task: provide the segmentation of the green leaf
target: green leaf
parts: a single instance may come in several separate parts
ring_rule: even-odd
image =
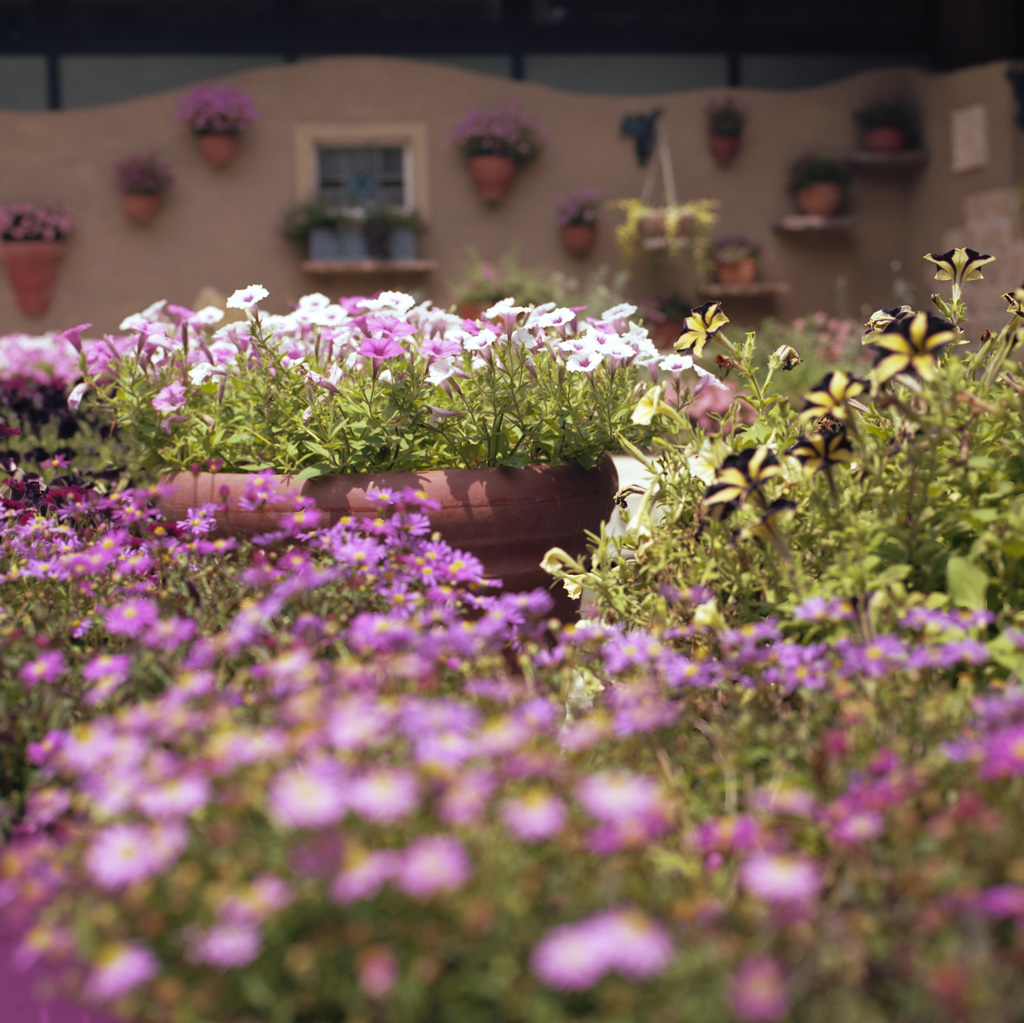
[[[965,558],[958,556],[953,556],[948,559],[946,568],[947,586],[954,605],[972,609],[984,609],[986,605],[986,594],[989,578],[987,574],[982,568]]]

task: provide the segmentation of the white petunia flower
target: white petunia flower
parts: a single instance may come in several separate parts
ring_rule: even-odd
[[[259,302],[268,297],[269,293],[265,288],[258,284],[254,284],[242,289],[236,290],[227,301],[227,308],[236,308],[248,311],[256,307]]]

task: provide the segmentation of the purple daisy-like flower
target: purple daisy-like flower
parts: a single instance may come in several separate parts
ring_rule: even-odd
[[[821,884],[820,869],[812,862],[802,857],[765,853],[756,853],[746,860],[741,869],[740,878],[743,887],[752,894],[769,903],[791,905],[811,902],[817,897]]]
[[[84,990],[85,997],[90,1001],[107,1002],[123,997],[135,988],[151,980],[158,972],[159,964],[155,954],[147,947],[135,941],[102,947],[93,957],[93,965],[86,979]]]
[[[272,781],[268,798],[269,815],[279,826],[287,828],[322,827],[337,823],[348,809],[345,774],[337,763],[324,759],[285,768]]]
[[[445,835],[429,835],[418,839],[404,851],[395,881],[402,890],[416,899],[425,900],[439,893],[458,889],[468,881],[472,874],[472,867],[467,853],[463,845],[453,837]]]
[[[159,617],[159,608],[155,602],[147,598],[139,598],[128,599],[123,604],[107,609],[103,620],[108,632],[118,635],[125,635],[133,638],[137,637],[146,629],[155,623]]]
[[[57,650],[44,650],[39,656],[23,665],[18,673],[26,689],[34,687],[39,681],[52,684],[66,672],[66,664],[63,653]]]
[[[353,811],[366,819],[378,822],[392,822],[408,816],[417,808],[419,797],[417,778],[411,771],[380,767],[371,770],[365,774],[352,780],[347,795],[350,807]]]
[[[206,930],[194,929],[186,930],[187,958],[194,963],[205,964],[222,969],[236,968],[246,965],[256,958],[262,948],[262,939],[258,927],[250,923],[236,922],[217,923]]]
[[[789,1002],[784,975],[775,959],[766,955],[749,957],[741,963],[733,976],[730,986],[730,1003],[734,1014],[741,1023],[774,1023],[786,1016],[789,1010]]]
[[[534,787],[519,797],[506,799],[501,806],[501,815],[507,827],[522,841],[532,843],[544,841],[559,833],[564,827],[568,817],[568,812],[565,803],[555,795],[540,787]]]

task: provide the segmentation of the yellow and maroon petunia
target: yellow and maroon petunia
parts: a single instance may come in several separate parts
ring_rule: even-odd
[[[828,374],[814,387],[803,395],[805,404],[797,419],[801,422],[829,415],[835,420],[846,421],[848,414],[849,403],[867,390],[866,382],[843,371],[835,371]]]
[[[798,459],[806,470],[813,472],[823,469],[828,469],[835,464],[848,463],[854,460],[855,455],[844,426],[840,425],[833,431],[822,431],[799,437],[796,443],[786,450],[786,454]]]
[[[980,253],[970,248],[956,248],[944,253],[928,253],[924,258],[937,266],[934,280],[953,282],[954,291],[959,291],[964,283],[968,281],[984,279],[980,271],[981,267],[995,260],[994,256]]]
[[[912,373],[927,381],[934,381],[937,355],[948,345],[956,339],[956,333],[950,321],[922,312],[918,312],[911,316],[894,321],[886,332],[874,337],[871,346],[876,354],[871,376],[879,386],[901,373]]]
[[[691,310],[691,315],[685,318],[683,331],[674,346],[676,351],[681,352],[693,349],[694,355],[698,358],[702,356],[705,344],[715,336],[722,327],[729,321],[722,310],[721,303],[716,301],[709,301]]]
[[[710,518],[721,521],[753,495],[764,508],[766,502],[760,490],[766,481],[781,472],[781,467],[775,454],[762,444],[728,456],[716,472],[716,482],[706,490],[703,502],[705,510]]]

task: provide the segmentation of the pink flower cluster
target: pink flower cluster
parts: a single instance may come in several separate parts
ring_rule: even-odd
[[[67,237],[72,231],[73,221],[69,205],[62,202],[41,205],[29,202],[12,202],[0,206],[0,238],[6,241],[55,241]]]
[[[196,134],[219,133],[240,133],[246,130],[260,115],[247,95],[230,86],[213,86],[199,85],[181,101],[177,111],[177,119],[187,123]]]

